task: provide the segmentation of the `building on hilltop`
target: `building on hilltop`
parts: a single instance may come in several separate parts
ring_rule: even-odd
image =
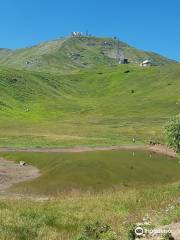
[[[73,37],[80,37],[84,35],[80,32],[72,32],[71,35]]]
[[[152,66],[152,61],[150,60],[144,60],[144,61],[140,63],[140,67],[147,67]]]

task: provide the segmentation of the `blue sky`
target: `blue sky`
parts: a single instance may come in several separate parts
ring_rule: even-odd
[[[180,0],[92,0],[0,0],[1,11],[0,18],[0,47],[5,48],[17,48],[34,45],[42,41],[49,40],[68,35],[72,31],[84,31],[88,30],[91,34],[99,36],[117,36],[122,40],[136,47],[141,49],[154,51],[173,59],[180,61]]]

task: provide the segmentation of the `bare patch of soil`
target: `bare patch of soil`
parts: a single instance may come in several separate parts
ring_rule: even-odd
[[[4,193],[6,189],[10,188],[11,186],[17,183],[18,183],[31,180],[39,176],[40,174],[38,169],[30,165],[20,166],[20,164],[17,164],[11,161],[8,161],[2,158],[0,158],[0,194],[2,194]]]
[[[149,149],[150,150],[155,152],[158,153],[170,156],[172,157],[176,157],[176,152],[172,149],[169,148],[165,145],[157,144],[159,145],[150,146]]]

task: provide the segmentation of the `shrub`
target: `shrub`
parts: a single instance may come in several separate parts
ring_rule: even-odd
[[[79,240],[117,240],[117,236],[115,232],[114,233],[110,225],[100,223],[98,222],[94,222],[96,223],[89,224],[85,226],[83,231],[81,235],[78,239]]]
[[[166,124],[165,128],[165,132],[167,140],[169,146],[173,148],[176,152],[180,152],[180,115],[179,115],[177,116],[176,116],[170,119],[168,123]]]
[[[128,233],[128,240],[135,240],[136,239],[135,228],[136,230],[136,225],[132,225],[129,230]]]
[[[172,235],[171,233],[168,233],[163,236],[163,240],[175,240]]]

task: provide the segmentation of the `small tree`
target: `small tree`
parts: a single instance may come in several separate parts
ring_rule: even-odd
[[[165,132],[167,140],[169,146],[173,148],[176,152],[180,152],[180,115],[174,117],[172,117],[165,126]]]

